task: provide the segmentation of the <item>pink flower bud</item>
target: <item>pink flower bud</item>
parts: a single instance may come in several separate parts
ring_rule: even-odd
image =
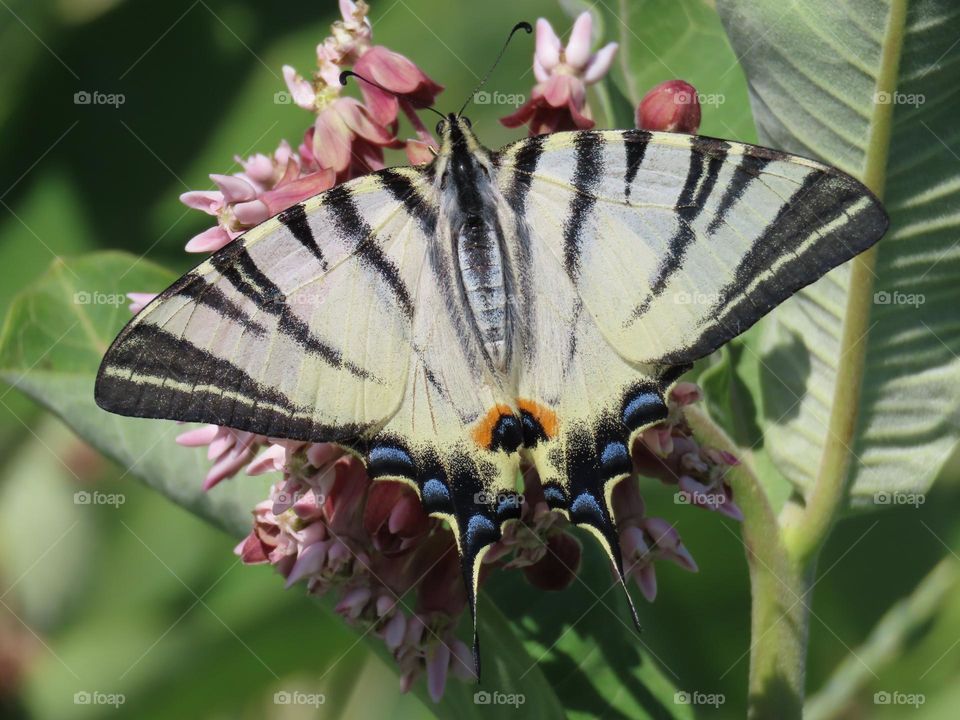
[[[646,130],[675,132],[695,134],[699,128],[701,119],[701,111],[696,89],[687,82],[680,80],[671,80],[659,84],[646,93],[637,108],[636,115],[637,127]]]

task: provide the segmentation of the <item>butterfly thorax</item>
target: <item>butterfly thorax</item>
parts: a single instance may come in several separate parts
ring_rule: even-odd
[[[441,196],[442,217],[448,228],[461,302],[465,307],[475,333],[491,366],[501,373],[506,373],[509,364],[511,343],[510,286],[505,240],[497,215],[497,191],[491,181],[489,153],[477,143],[464,120],[451,115],[448,122],[438,167]]]

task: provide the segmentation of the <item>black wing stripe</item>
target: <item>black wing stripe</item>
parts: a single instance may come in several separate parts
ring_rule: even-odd
[[[873,245],[885,232],[889,220],[881,206],[859,183],[833,172],[812,171],[742,258],[733,274],[733,280],[720,291],[718,301],[705,318],[703,333],[688,347],[662,359],[669,364],[679,358],[702,357],[739,332],[750,326],[782,301],[824,274]],[[734,318],[736,333],[727,327],[724,317]],[[773,272],[768,272],[783,257],[791,257]],[[758,282],[766,271],[769,275]]]
[[[183,297],[210,308],[222,316],[241,324],[254,335],[262,337],[268,330],[256,321],[221,290],[194,271],[184,275],[164,291],[156,299],[157,303],[176,297]]]
[[[577,191],[573,197],[563,229],[564,235],[564,264],[568,276],[575,281],[579,274],[580,266],[581,237],[584,225],[597,200],[593,191],[603,175],[603,151],[604,139],[600,133],[588,132],[580,132],[574,138],[575,160],[575,167],[571,184]]]
[[[328,269],[328,265],[325,257],[314,236],[309,224],[305,208],[302,203],[298,203],[278,214],[277,218],[291,233],[297,241],[301,243],[316,259],[325,273]]]
[[[744,194],[750,183],[760,175],[773,159],[768,156],[763,156],[745,151],[730,181],[726,186],[717,208],[707,230],[708,234],[713,234],[725,221],[728,214],[733,206]]]
[[[215,269],[242,294],[255,303],[258,309],[278,318],[278,329],[296,341],[299,346],[323,359],[329,365],[337,369],[344,369],[360,379],[380,381],[368,371],[344,359],[340,351],[327,342],[315,336],[304,321],[295,315],[280,288],[263,273],[244,246],[238,244],[229,246],[222,251],[213,255],[210,260]]]
[[[329,208],[330,215],[334,222],[337,233],[349,244],[353,245],[355,255],[368,267],[380,276],[383,281],[390,289],[404,313],[408,318],[413,316],[413,304],[409,291],[404,283],[396,266],[383,252],[378,243],[375,233],[361,215],[353,198],[351,191],[347,185],[339,185],[326,192],[325,203]]]
[[[336,441],[362,444],[362,433],[373,426],[350,423],[333,426],[319,423],[308,417],[309,409],[299,408],[285,395],[257,381],[240,367],[150,323],[141,323],[133,326],[117,340],[110,352],[109,370],[130,370],[133,374],[127,378],[115,373],[106,374],[107,365],[102,368],[96,384],[96,401],[100,407],[126,416],[175,418],[180,421],[213,423],[264,435],[314,441]],[[193,386],[191,392],[171,385],[170,381]],[[196,371],[201,367],[207,369],[201,378]]]
[[[651,281],[649,293],[635,308],[628,322],[632,323],[644,315],[650,308],[654,300],[664,292],[674,274],[682,269],[686,252],[696,239],[692,224],[700,214],[715,186],[729,149],[729,143],[699,136],[692,139],[688,173],[677,202],[678,229],[669,242],[667,253]]]
[[[506,193],[507,201],[520,220],[525,213],[526,199],[533,181],[533,176],[542,155],[546,136],[542,135],[528,139],[522,143],[513,160],[513,171],[511,181]]]
[[[625,197],[629,200],[632,185],[640,168],[651,137],[651,132],[640,130],[629,130],[622,133],[626,156],[625,193]]]
[[[409,215],[417,220],[423,232],[430,238],[434,238],[438,219],[436,210],[419,193],[410,178],[394,169],[388,169],[378,173],[381,184],[398,202],[402,203]],[[433,164],[424,169],[424,173],[433,173]]]

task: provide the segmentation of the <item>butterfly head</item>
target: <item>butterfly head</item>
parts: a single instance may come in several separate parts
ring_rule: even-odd
[[[477,139],[473,132],[468,118],[451,112],[442,120],[438,122],[437,132],[441,139],[440,147],[436,161],[436,176],[439,181],[441,190],[465,191],[469,189],[477,190],[489,184],[493,169],[491,154]]]

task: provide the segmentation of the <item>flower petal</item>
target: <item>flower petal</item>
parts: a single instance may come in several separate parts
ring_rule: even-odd
[[[564,52],[566,63],[579,71],[585,68],[590,58],[590,53],[592,26],[592,17],[588,11],[584,11],[577,18],[574,24]]]
[[[593,84],[605,76],[608,72],[612,64],[615,55],[618,48],[618,44],[614,42],[607,45],[602,48],[591,57],[585,70],[583,75],[583,79],[586,84]]]
[[[211,215],[216,215],[223,206],[224,202],[223,194],[217,191],[188,191],[179,196],[180,201],[188,207],[200,210]]]
[[[215,252],[228,244],[232,239],[228,233],[218,225],[204,231],[195,236],[185,245],[185,251],[195,253],[208,252]]]
[[[538,18],[536,26],[535,56],[544,70],[551,71],[559,64],[562,45],[560,40],[547,20],[543,18]]]
[[[218,187],[224,198],[227,203],[246,202],[256,198],[256,190],[251,184],[242,178],[230,175],[214,174],[210,174],[210,178]]]
[[[158,295],[155,293],[134,293],[126,293],[127,298],[131,300],[129,307],[129,311],[133,314],[137,314]]]

